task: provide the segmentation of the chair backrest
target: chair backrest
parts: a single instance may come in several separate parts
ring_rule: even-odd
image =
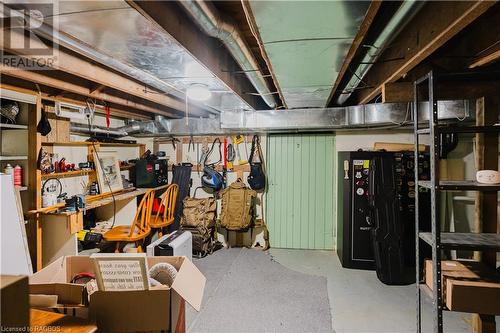
[[[160,222],[160,218],[164,224],[174,220],[174,213],[179,187],[177,184],[170,184],[167,188],[164,194],[159,207],[158,211],[154,217],[155,224]]]
[[[137,230],[137,233],[140,234],[148,232],[150,229],[149,221],[151,217],[155,191],[153,190],[148,190],[144,195],[138,207],[130,232],[129,236],[131,237],[134,233],[135,230]]]

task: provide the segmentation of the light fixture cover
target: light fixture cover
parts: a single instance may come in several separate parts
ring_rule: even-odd
[[[186,93],[188,98],[192,100],[199,101],[206,101],[210,98],[212,94],[211,92],[206,85],[202,84],[192,84],[187,88]]]

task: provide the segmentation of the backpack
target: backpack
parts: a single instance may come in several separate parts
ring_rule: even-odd
[[[181,219],[181,226],[184,227],[205,228],[207,229],[215,227],[215,225],[217,206],[216,201],[214,197],[202,198],[196,198],[196,192],[198,189],[196,187],[193,197],[186,197],[183,201],[183,211]]]
[[[262,152],[261,150],[259,137],[257,135],[253,135],[252,144],[250,157],[249,161],[250,167],[250,173],[247,179],[248,183],[253,190],[263,190],[266,186],[266,179],[264,169]],[[254,162],[254,160],[256,149],[257,151],[257,155],[259,159],[259,162]]]
[[[181,229],[183,230],[190,231],[192,235],[192,249],[194,255],[200,258],[205,256],[215,250],[217,246],[217,242],[215,242],[215,225],[217,206],[216,201],[214,197],[204,198],[196,198],[196,191],[199,187],[195,189],[193,197],[186,197],[183,201],[183,212],[181,220]]]
[[[251,225],[253,220],[256,191],[247,188],[240,178],[225,189],[221,193],[222,200],[221,217],[221,226],[229,230],[241,230],[249,228]]]

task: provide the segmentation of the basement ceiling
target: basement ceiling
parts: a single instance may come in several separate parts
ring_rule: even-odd
[[[295,108],[325,107],[330,94],[345,57],[369,6],[370,1],[266,1],[252,0],[250,5],[266,51],[288,107]]]
[[[228,87],[209,70],[201,64],[190,54],[178,42],[162,29],[147,19],[124,1],[58,1],[53,14],[50,6],[44,13],[46,23],[52,24],[61,32],[105,55],[110,56],[123,63],[143,71],[145,75],[151,75],[172,87],[169,93],[183,99],[185,91],[191,84],[200,83],[208,86],[212,93],[212,97],[204,104],[210,108],[218,111],[252,109],[248,104]],[[57,20],[54,25],[54,16]]]

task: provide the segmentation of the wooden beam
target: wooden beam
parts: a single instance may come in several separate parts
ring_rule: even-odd
[[[490,8],[495,5],[494,1],[437,1],[433,2],[427,2],[424,6],[405,27],[392,42],[390,47],[385,50],[380,57],[379,62],[373,65],[369,72],[364,76],[363,80],[368,86],[375,87],[359,90],[353,97],[353,102],[359,104],[368,103],[382,92],[382,88],[384,84],[397,81],[423,61],[439,48],[473,22]],[[384,59],[397,59],[390,61],[384,61]]]
[[[475,211],[475,228],[474,232],[497,233],[499,230],[497,192],[476,192]],[[475,150],[476,154],[476,170],[498,170],[498,133],[486,133],[484,134],[476,134]],[[484,97],[477,100],[476,107],[476,125],[481,126],[494,124],[498,121],[498,117],[500,102],[497,95],[492,95],[496,97]],[[473,332],[478,333],[495,333],[496,329],[495,316],[475,314],[473,317]],[[494,269],[496,268],[496,251],[483,252],[479,257],[475,252],[475,257]]]
[[[191,54],[200,62],[208,68],[211,72],[251,106],[256,109],[266,109],[269,107],[264,102],[261,97],[250,94],[256,90],[245,75],[239,75],[233,72],[241,70],[240,66],[236,63],[230,54],[220,41],[207,35],[202,31],[193,23],[191,18],[173,1],[137,1],[127,0],[126,2],[154,24],[169,34],[176,40]]]
[[[43,85],[79,95],[123,106],[125,107],[155,114],[160,114],[165,116],[178,118],[179,116],[172,112],[162,110],[160,107],[156,108],[133,102],[127,99],[107,94],[96,89],[92,90],[67,81],[43,75],[41,71],[28,71],[14,68],[0,64],[0,72],[3,74]]]
[[[438,88],[436,89],[438,93],[437,98],[442,100],[465,99],[475,99],[487,95],[496,95],[500,90],[500,80],[480,81],[466,80],[468,81],[462,81],[438,82]],[[382,85],[382,103],[401,102],[411,102],[414,100],[413,91],[413,83],[409,82],[396,82],[392,83],[386,83]]]
[[[471,69],[478,67],[484,66],[499,60],[500,58],[500,41],[497,42],[497,43],[487,50],[486,51],[485,53],[478,56],[469,67]]]
[[[185,106],[184,102],[160,92],[150,88],[146,89],[145,85],[137,82],[124,76],[93,63],[80,56],[65,52],[62,48],[54,52],[57,56],[57,61],[50,67],[104,86],[159,104],[163,106],[181,111],[185,111]],[[9,31],[10,45],[30,45],[32,49],[44,49],[47,47],[38,40],[31,39],[27,41],[28,38],[19,32]],[[0,34],[1,45],[3,50],[30,59],[37,59],[36,55],[30,54],[29,50],[11,49],[9,44],[4,39],[4,34]]]
[[[340,84],[345,76],[346,72],[350,65],[359,48],[362,44],[366,35],[368,32],[382,4],[382,1],[371,1],[370,5],[361,24],[355,37],[345,58],[341,68],[336,79],[334,86],[327,101],[327,105],[329,105]]]
[[[127,119],[144,120],[151,120],[152,117],[147,116],[143,114],[140,114],[121,109],[111,108],[112,116],[115,117]],[[86,106],[84,102],[77,100],[69,98],[57,97],[51,97],[46,93],[42,93],[41,98],[42,100],[55,102],[56,101],[60,101],[69,103],[81,106]],[[0,83],[0,87],[10,90],[37,95],[39,92],[29,89],[27,89],[3,83]],[[104,114],[104,110],[98,109],[95,111],[100,114]]]

